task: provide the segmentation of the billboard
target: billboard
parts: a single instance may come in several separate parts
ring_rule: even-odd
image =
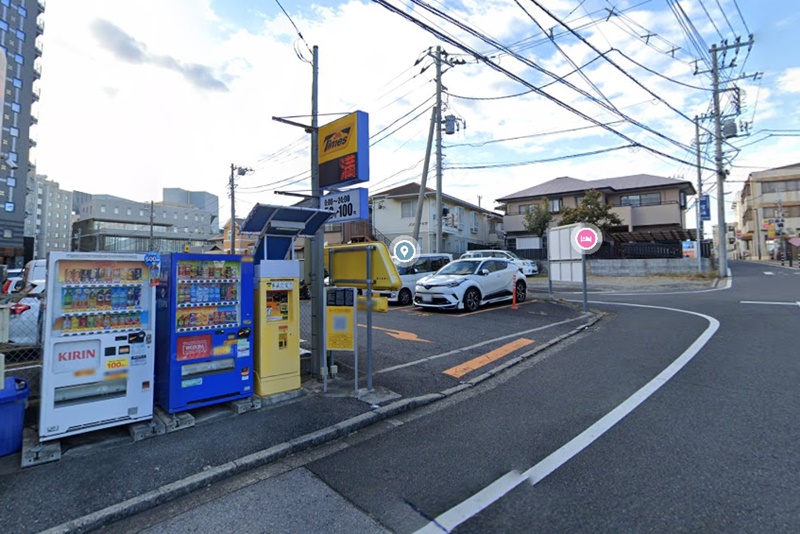
[[[369,139],[368,114],[359,110],[319,128],[318,136],[319,180],[321,190],[333,190],[352,184],[365,182],[369,181]]]

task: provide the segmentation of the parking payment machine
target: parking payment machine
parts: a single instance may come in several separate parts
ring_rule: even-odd
[[[242,231],[256,233],[260,235],[254,258],[254,340],[254,386],[256,395],[265,396],[300,388],[300,312],[299,303],[300,281],[300,262],[293,258],[294,242],[297,237],[312,237],[333,213],[325,210],[256,204],[242,224]]]

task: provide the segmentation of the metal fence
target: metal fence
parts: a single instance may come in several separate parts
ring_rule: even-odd
[[[0,296],[0,353],[5,355],[6,375],[23,378],[28,381],[31,398],[37,398],[40,394],[42,363],[42,330],[45,298],[43,294],[32,295],[13,294]]]

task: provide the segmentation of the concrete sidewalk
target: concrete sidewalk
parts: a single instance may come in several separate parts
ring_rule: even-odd
[[[62,457],[59,461],[21,469],[19,453],[0,458],[0,521],[3,531],[23,534],[33,532],[87,532],[185,495],[220,480],[275,461],[289,455],[341,437],[395,415],[448,397],[468,389],[586,329],[601,318],[597,314],[576,314],[567,324],[553,329],[550,337],[526,353],[513,357],[480,375],[444,390],[420,391],[415,369],[407,371],[406,380],[415,382],[412,396],[404,397],[380,387],[382,380],[375,380],[373,391],[354,390],[354,378],[345,367],[338,378],[330,380],[327,393],[316,379],[305,381],[301,390],[265,399],[263,407],[237,415],[227,404],[192,410],[196,426],[134,442],[126,426],[61,439]],[[401,374],[388,384],[393,388],[404,379]]]

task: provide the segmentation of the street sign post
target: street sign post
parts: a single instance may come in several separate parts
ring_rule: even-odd
[[[700,216],[702,221],[710,221],[711,219],[710,206],[709,195],[705,194],[700,196],[699,202]]]

